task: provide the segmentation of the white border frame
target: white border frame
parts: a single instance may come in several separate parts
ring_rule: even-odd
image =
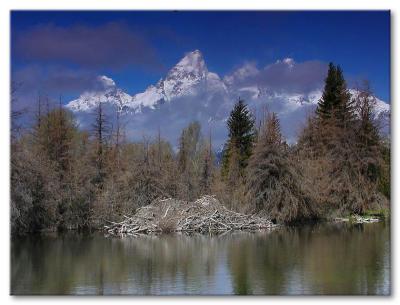
[[[396,156],[399,144],[397,134],[399,127],[399,121],[397,115],[398,90],[395,85],[398,81],[399,64],[395,56],[399,53],[398,42],[395,35],[399,33],[398,8],[400,1],[396,0],[332,0],[328,1],[316,0],[301,1],[291,0],[281,0],[270,3],[254,0],[238,1],[230,0],[147,0],[131,0],[130,2],[122,0],[71,0],[67,1],[33,0],[0,0],[0,44],[1,48],[0,59],[0,91],[1,97],[0,108],[0,151],[1,165],[0,169],[1,214],[1,237],[0,244],[2,249],[1,254],[2,273],[0,285],[2,301],[6,303],[27,301],[37,304],[58,302],[62,304],[72,302],[86,301],[91,304],[102,302],[144,303],[183,304],[190,302],[201,304],[212,300],[227,304],[243,302],[252,302],[260,304],[266,302],[288,303],[292,301],[302,304],[319,302],[324,301],[328,303],[339,302],[355,304],[374,303],[378,301],[393,302],[399,301],[397,295],[399,285],[396,280],[399,269],[396,260],[396,256],[399,252],[398,247],[399,226],[397,224],[400,209],[396,207],[399,189],[396,177],[400,171]],[[10,10],[38,10],[145,10],[195,10],[330,10],[386,10],[390,9],[392,25],[391,34],[391,89],[392,123],[392,194],[391,198],[392,214],[392,238],[391,242],[392,270],[392,297],[245,297],[112,297],[9,297],[10,282],[9,275],[9,151],[9,119],[10,25]]]

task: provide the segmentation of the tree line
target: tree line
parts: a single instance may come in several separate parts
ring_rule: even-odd
[[[254,117],[243,100],[237,101],[227,121],[228,138],[224,147],[222,158],[219,163],[212,149],[212,137],[202,135],[199,122],[191,122],[180,134],[177,153],[159,132],[155,139],[144,138],[136,143],[127,141],[119,110],[113,125],[101,102],[93,113],[91,128],[85,131],[78,128],[72,113],[59,104],[51,106],[48,98],[38,98],[34,125],[26,129],[16,128],[21,113],[12,113],[11,148],[11,228],[13,233],[21,234],[45,230],[86,229],[101,227],[107,221],[116,221],[159,198],[171,197],[191,201],[205,194],[214,194],[228,208],[248,213],[256,213],[270,217],[277,222],[286,223],[324,218],[351,213],[363,213],[369,209],[387,207],[390,196],[390,147],[387,139],[381,137],[373,111],[376,102],[369,87],[365,86],[355,98],[350,97],[341,68],[330,63],[323,94],[314,115],[310,116],[296,143],[291,145],[286,143],[281,133],[277,114],[266,112],[257,129]]]

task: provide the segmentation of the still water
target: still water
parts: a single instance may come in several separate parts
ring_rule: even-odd
[[[251,233],[242,232],[226,234],[222,236],[197,235],[189,236],[181,234],[142,237],[138,238],[115,238],[105,237],[99,233],[88,235],[73,233],[55,236],[38,236],[11,240],[11,294],[149,294],[153,295],[178,294],[266,294],[270,295],[303,294],[390,294],[390,236],[388,222],[361,225],[327,224],[279,229],[273,232]]]

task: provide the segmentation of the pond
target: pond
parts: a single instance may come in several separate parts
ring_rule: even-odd
[[[321,224],[296,227],[283,227],[271,232],[237,232],[218,236],[174,234],[135,238],[129,237],[124,238],[106,237],[100,233],[90,234],[71,233],[60,235],[44,235],[13,239],[11,243],[11,294],[80,294],[89,295],[106,294],[161,295],[172,294],[207,295],[236,294],[297,295],[308,294],[370,294],[389,295],[391,290],[390,251],[390,225],[387,221],[379,223],[354,225],[346,224]]]

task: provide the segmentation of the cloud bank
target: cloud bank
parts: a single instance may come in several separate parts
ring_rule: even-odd
[[[320,61],[308,61],[297,63],[291,58],[287,58],[268,65],[259,70],[254,62],[249,62],[245,64],[225,77],[225,80],[231,85],[236,87],[257,86],[276,92],[301,93],[308,93],[318,88],[321,88],[327,72],[327,64]]]
[[[14,49],[15,55],[25,60],[34,62],[55,63],[64,62],[90,68],[107,68],[116,69],[132,65],[144,66],[156,69],[160,66],[155,49],[150,45],[142,34],[131,29],[120,23],[108,23],[103,25],[97,26],[78,25],[66,27],[57,26],[50,24],[37,26],[29,30],[22,32],[16,34]]]

